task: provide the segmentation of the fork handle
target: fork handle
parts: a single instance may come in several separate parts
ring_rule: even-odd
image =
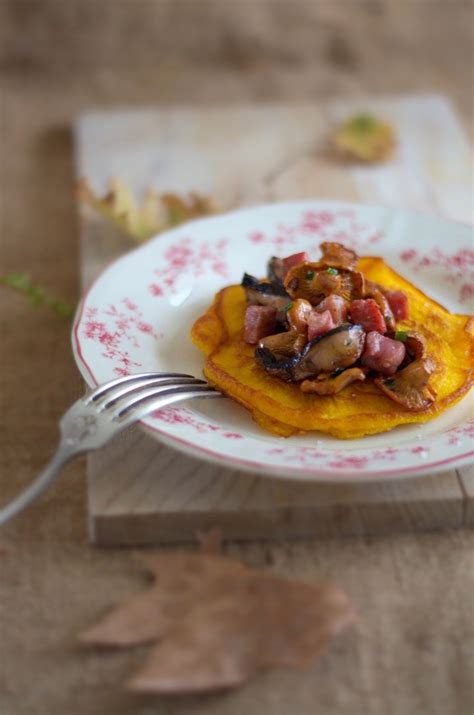
[[[4,508],[0,509],[0,527],[17,515],[26,508],[42,494],[59,476],[63,467],[76,456],[77,451],[69,449],[64,443],[60,443],[54,455],[30,486],[23,491],[12,501],[7,504]]]

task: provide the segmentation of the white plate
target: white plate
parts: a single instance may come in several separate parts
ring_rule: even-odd
[[[115,262],[98,279],[81,302],[75,321],[72,340],[78,366],[90,386],[130,373],[144,371],[182,371],[201,376],[203,356],[192,344],[188,334],[195,319],[205,311],[219,288],[239,281],[244,271],[263,276],[269,255],[286,255],[306,249],[312,256],[319,256],[318,245],[324,240],[338,241],[355,248],[361,255],[382,255],[390,265],[452,311],[467,313],[472,295],[474,258],[471,228],[440,220],[432,216],[352,204],[310,201],[266,205],[195,221],[160,235]],[[346,441],[316,433],[283,439],[262,431],[252,420],[248,411],[230,400],[191,401],[185,406],[169,408],[143,421],[143,427],[156,438],[184,452],[237,469],[257,471],[267,475],[322,482],[385,480],[436,472],[464,465],[472,459],[473,413],[469,396],[430,423],[400,427],[381,435]]]

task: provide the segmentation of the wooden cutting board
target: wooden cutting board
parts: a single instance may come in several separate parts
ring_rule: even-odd
[[[82,116],[76,124],[77,176],[86,178],[96,190],[104,192],[110,177],[121,177],[139,196],[148,186],[164,192],[196,192],[211,195],[223,211],[247,204],[298,198],[339,199],[430,211],[455,220],[473,223],[471,147],[447,99],[425,95],[326,104],[186,109],[157,109],[106,113],[95,112]],[[372,485],[310,485],[270,479],[213,466],[168,449],[136,427],[88,458],[88,510],[91,542],[100,545],[133,545],[194,540],[198,531],[218,526],[226,539],[280,538],[289,536],[369,534],[462,527],[474,525],[474,471],[468,468],[401,482]],[[371,111],[395,124],[399,142],[395,159],[378,167],[344,167],[325,156],[325,140],[333,124],[359,111]],[[81,268],[84,289],[113,258],[132,246],[127,239],[87,207],[80,206]]]

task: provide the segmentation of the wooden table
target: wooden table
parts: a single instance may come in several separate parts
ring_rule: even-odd
[[[233,4],[227,15],[206,1],[200,8],[204,22],[175,13],[172,34],[163,19],[169,3],[45,1],[37,13],[22,3],[1,3],[0,32],[9,31],[1,45],[0,187],[1,271],[26,270],[57,294],[74,300],[78,295],[76,221],[70,127],[77,114],[92,106],[111,107],[175,102],[188,103],[327,98],[334,94],[355,96],[370,92],[422,91],[430,87],[450,95],[468,127],[472,118],[470,73],[466,69],[471,50],[470,3],[430,3],[429,27],[421,21],[426,2],[357,4],[353,2],[329,3],[313,11],[313,3],[293,3],[290,19],[276,2],[271,12],[262,2]],[[139,589],[145,580],[128,552],[119,549],[97,550],[88,547],[85,526],[84,463],[69,467],[64,479],[37,505],[0,534],[0,712],[4,715],[152,715],[324,714],[329,715],[470,715],[473,711],[473,533],[465,531],[425,534],[232,545],[229,550],[249,563],[293,577],[334,579],[352,596],[361,618],[357,630],[342,637],[308,673],[280,672],[261,676],[233,694],[203,698],[149,699],[123,694],[120,684],[145,656],[143,650],[112,654],[81,652],[75,644],[76,633],[97,619],[116,599]],[[22,297],[2,290],[0,355],[4,378],[0,392],[0,495],[5,500],[31,479],[49,455],[55,441],[57,416],[83,388],[69,351],[69,326],[44,311],[33,312]],[[150,21],[150,6],[163,8]]]

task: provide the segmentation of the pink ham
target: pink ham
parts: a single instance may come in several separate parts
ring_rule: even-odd
[[[283,277],[289,272],[289,270],[300,263],[309,261],[309,255],[305,252],[300,252],[283,258]]]
[[[387,330],[384,318],[375,300],[371,298],[363,300],[363,299],[351,301],[350,312],[351,321],[355,324],[361,325],[366,332],[375,331],[383,334]]]
[[[388,302],[396,320],[404,320],[408,319],[409,315],[408,299],[405,293],[399,290],[394,290],[392,291],[384,291],[384,294]]]
[[[384,375],[391,375],[395,373],[397,369],[404,359],[406,352],[405,346],[402,342],[388,338],[375,331],[367,333],[363,354],[362,352],[361,364]]]
[[[277,311],[273,306],[249,305],[246,310],[244,328],[244,341],[250,344],[256,344],[260,339],[269,335],[275,332],[277,325],[276,323]]]
[[[325,310],[324,312],[320,313],[313,310],[309,315],[307,319],[308,327],[308,340],[310,341],[336,327],[337,327],[334,323],[330,310]]]
[[[334,327],[341,325],[345,320],[347,316],[347,305],[345,300],[340,296],[336,294],[329,294],[322,302],[317,305],[316,310],[319,312],[323,312],[327,310],[331,313],[331,316],[334,323]]]

